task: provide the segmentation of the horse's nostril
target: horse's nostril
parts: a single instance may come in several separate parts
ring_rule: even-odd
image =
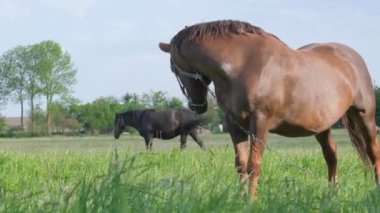
[[[197,106],[189,105],[190,110],[197,112],[199,114],[205,113],[207,110],[207,106]]]
[[[200,107],[195,111],[199,114],[201,114],[206,112],[207,111],[207,107]]]

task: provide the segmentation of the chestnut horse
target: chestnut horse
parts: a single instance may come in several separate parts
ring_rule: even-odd
[[[375,99],[372,81],[364,61],[358,53],[349,47],[338,43],[316,43],[307,45],[295,50],[288,46],[278,38],[260,28],[245,22],[227,20],[195,24],[182,30],[172,38],[170,44],[164,43],[158,44],[161,50],[170,54],[171,68],[177,78],[183,92],[189,102],[189,107],[200,114],[207,110],[207,97],[208,85],[213,81],[215,88],[215,95],[219,106],[226,113],[228,129],[236,152],[236,167],[242,182],[248,177],[248,187],[251,198],[255,199],[262,163],[262,159],[268,132],[290,137],[294,137],[314,135],[321,147],[328,169],[328,180],[333,183],[338,182],[337,165],[337,151],[336,144],[331,132],[332,126],[342,117],[351,139],[364,162],[374,168],[376,181],[379,186],[380,164],[380,151],[376,136],[375,113]],[[248,147],[246,146],[248,139],[247,134],[251,140]]]

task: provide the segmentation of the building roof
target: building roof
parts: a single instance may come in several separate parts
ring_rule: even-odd
[[[12,127],[17,127],[21,126],[21,117],[5,117],[5,122],[7,126]],[[24,126],[27,126],[29,121],[29,118],[28,117],[24,117]]]

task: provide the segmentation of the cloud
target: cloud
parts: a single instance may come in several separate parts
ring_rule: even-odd
[[[76,17],[83,18],[86,14],[86,13],[93,4],[93,0],[41,0],[41,3],[46,6],[59,10],[60,10],[69,14]]]
[[[28,16],[31,14],[31,10],[30,9],[26,4],[27,1],[23,0],[1,0],[0,3],[0,20],[4,19],[8,21],[14,21],[23,17]]]

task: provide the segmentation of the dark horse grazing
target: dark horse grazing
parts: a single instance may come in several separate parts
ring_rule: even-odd
[[[131,126],[138,130],[141,136],[144,137],[147,150],[151,150],[152,146],[153,138],[166,139],[171,139],[179,135],[180,135],[181,149],[186,148],[187,136],[190,135],[197,144],[202,148],[204,148],[203,141],[198,137],[199,127],[204,120],[194,112],[187,110],[159,110],[149,109],[147,110],[140,110],[128,111],[120,113],[116,113],[115,120],[114,135],[115,139],[118,139],[126,126]]]
[[[248,186],[251,197],[255,198],[267,136],[269,132],[291,137],[314,135],[321,146],[328,168],[328,181],[337,183],[337,150],[335,141],[331,133],[331,126],[342,117],[354,145],[365,163],[374,167],[376,181],[379,185],[380,165],[380,156],[379,145],[376,138],[375,111],[375,98],[371,79],[364,61],[358,53],[349,47],[336,43],[317,43],[304,46],[296,50],[289,47],[277,37],[251,24],[238,21],[218,21],[197,24],[187,27],[174,36],[169,44],[160,42],[160,49],[170,54],[171,68],[178,79],[184,94],[188,99],[190,108],[201,114],[207,110],[207,103],[206,99],[209,82],[214,82],[216,98],[220,107],[226,113],[228,129],[234,145],[236,154],[236,167],[242,181],[248,177]],[[250,139],[249,151],[246,145],[248,134]]]

